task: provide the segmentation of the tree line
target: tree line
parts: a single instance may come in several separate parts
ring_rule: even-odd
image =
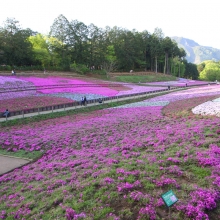
[[[4,22],[4,26],[0,28],[0,61],[1,67],[6,65],[12,67],[25,66],[28,68],[42,68],[58,70],[68,70],[72,69],[83,72],[98,70],[107,72],[116,71],[120,71],[141,70],[158,72],[196,79],[198,78],[198,73],[196,65],[187,62],[185,58],[186,54],[183,48],[179,48],[176,42],[165,36],[160,28],[155,28],[153,35],[147,31],[139,32],[135,29],[129,30],[117,27],[113,27],[99,28],[93,24],[87,25],[77,20],[68,21],[65,16],[59,15],[54,21],[51,26],[49,35],[45,35],[35,32],[30,29],[22,29],[17,21],[13,18],[9,18]]]

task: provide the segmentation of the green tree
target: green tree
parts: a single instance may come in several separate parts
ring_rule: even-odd
[[[202,65],[204,66],[203,70],[200,72],[199,77],[200,79],[205,80],[211,81],[220,80],[220,64],[219,62],[211,61],[204,61]]]
[[[168,73],[170,73],[169,64],[169,58],[172,52],[173,43],[171,39],[169,37],[165,37],[162,42],[162,47],[165,55],[164,68],[164,73],[170,74]]]
[[[71,27],[68,20],[67,21],[66,17],[61,14],[55,19],[51,27],[50,32],[50,36],[53,37],[57,38],[60,43],[55,45],[54,46],[53,50],[61,56],[62,60],[60,64],[64,70],[69,70],[70,68],[70,57],[69,55],[71,42],[70,41],[70,33]]]
[[[70,50],[71,58],[71,62],[73,62],[81,64],[88,64],[89,62],[88,56],[89,58],[88,49],[88,27],[83,23],[76,20],[70,22],[70,44],[71,48]]]
[[[62,56],[60,56],[60,48],[62,48],[62,44],[57,38],[50,36],[47,36],[45,37],[46,41],[47,45],[48,43],[48,50],[50,54],[51,61],[51,65],[55,67],[60,67],[62,62]]]
[[[161,56],[162,52],[162,43],[164,36],[164,35],[161,29],[159,28],[155,28],[154,32],[151,36],[151,41],[150,45],[151,53],[151,57],[154,58],[155,62],[154,68],[153,68],[157,74],[158,70],[158,57]]]
[[[34,36],[31,36],[27,39],[31,42],[34,54],[35,61],[39,62],[43,67],[48,66],[50,65],[51,61],[51,57],[49,51],[49,46],[47,42],[47,37],[42,35],[43,34],[38,34]]]
[[[24,65],[30,65],[34,63],[32,48],[31,43],[27,40],[29,36],[33,35],[35,33],[29,29],[22,29],[20,26],[18,21],[13,18],[7,18],[7,19],[4,23],[4,27],[0,27],[0,50],[2,55],[3,53],[2,62],[5,64],[13,66]]]
[[[182,67],[185,65],[183,61],[183,60],[186,55],[186,53],[184,49],[182,48],[178,48],[177,43],[175,42],[173,42],[172,54],[171,63],[171,73],[176,76],[181,77],[183,77],[185,69],[185,67]]]
[[[197,69],[197,65],[192,63],[188,63],[187,60],[184,59],[183,61],[185,65],[185,70],[184,77],[186,78],[190,78],[194,80],[197,80],[199,76],[199,73]]]
[[[178,48],[177,43],[171,40],[171,38],[167,37],[165,37],[162,42],[162,46],[165,56],[164,69],[164,73],[170,74],[170,65],[169,58],[172,58],[170,59],[172,62],[173,57],[178,56],[182,56],[184,55],[180,53],[180,49]]]
[[[197,65],[197,69],[199,73],[203,71],[205,67],[205,63],[204,62]]]
[[[95,68],[100,68],[102,64],[106,61],[105,58],[108,45],[106,41],[106,35],[105,30],[101,29],[100,29],[93,24],[90,24],[88,27],[88,43],[89,61],[89,66],[95,66]]]

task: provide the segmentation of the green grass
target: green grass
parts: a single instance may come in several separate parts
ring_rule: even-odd
[[[176,79],[176,77],[175,76],[171,76],[170,74],[170,76],[166,75],[158,74],[155,73],[154,75],[140,75],[134,76],[136,75],[128,76],[117,76],[115,79],[115,81],[122,82],[137,83],[142,82],[140,83],[152,82],[169,81],[175,81]]]
[[[2,149],[0,149],[0,154],[3,155],[11,156],[16,157],[22,158],[33,159],[41,157],[43,153],[39,151],[35,151],[29,152],[22,150],[16,151],[18,152],[13,152]]]
[[[211,171],[207,168],[201,167],[197,167],[197,166],[193,164],[189,166],[189,168],[190,170],[197,179],[202,180],[206,177],[211,175]]]
[[[112,208],[108,207],[102,207],[104,208],[100,209],[100,211],[95,214],[94,219],[95,220],[106,219],[107,214],[108,214],[114,211]]]

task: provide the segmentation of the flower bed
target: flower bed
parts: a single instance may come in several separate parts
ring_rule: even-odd
[[[216,95],[220,95],[220,86],[218,85],[213,85],[211,86],[204,86],[193,88],[188,89],[183,91],[179,91],[172,93],[171,93],[164,95],[155,97],[146,101],[166,101],[173,102],[175,101],[187,99],[197,97],[209,96]]]
[[[26,90],[27,88],[35,86],[32,83],[24,80],[10,77],[6,77],[0,76],[0,100],[6,100],[16,98],[31,96],[36,95],[36,91],[34,90]],[[18,91],[20,92],[15,92]],[[5,92],[6,91],[8,92]]]
[[[90,82],[76,79],[60,77],[49,77],[45,78],[35,77],[20,77],[24,80],[28,81],[32,83],[36,86],[38,93],[46,94],[61,93],[76,93],[80,94],[85,93],[90,94],[97,94],[105,96],[113,96],[115,95],[119,92],[111,88],[103,86],[105,84],[103,83],[97,87],[97,82],[95,83]],[[69,87],[65,88],[55,88],[45,89],[48,87],[53,86],[55,85],[66,85]],[[45,86],[45,88],[41,89],[40,86]]]
[[[158,87],[148,86],[140,86],[132,84],[124,84],[132,90],[121,91],[116,95],[124,95],[137,93],[148,92],[153,91],[166,89],[164,87],[156,86]]]
[[[75,101],[80,101],[82,97],[86,96],[88,101],[89,100],[119,95],[130,94],[153,91],[163,89],[162,87],[149,87],[139,86],[131,84],[119,83],[114,83],[97,80],[81,80],[72,78],[56,77],[46,77],[42,78],[38,77],[21,77],[0,77],[0,83],[2,88],[0,91],[0,98],[1,102],[0,107],[0,111],[4,111],[7,107],[11,111],[18,110],[22,110],[39,107],[44,107],[50,105],[56,105],[70,102]]]
[[[36,108],[50,106],[63,104],[68,103],[72,103],[73,101],[67,98],[56,97],[42,96],[44,97],[34,96],[27,96],[29,97],[15,98],[1,101],[0,104],[0,112],[6,111],[5,110],[6,108],[10,109],[11,112],[14,111],[26,110]]]
[[[172,208],[172,219],[217,219],[220,208],[216,209],[220,200],[220,178],[219,165],[220,161],[219,134],[220,118],[178,118],[174,120],[161,114],[163,106],[145,106],[147,107],[112,109],[107,109],[85,115],[71,116],[20,126],[8,128],[0,128],[0,146],[6,150],[15,151],[22,149],[29,151],[44,151],[43,157],[35,162],[0,177],[0,218],[35,219],[152,219],[168,218],[167,210],[161,198],[161,194],[172,188],[179,200]]]
[[[219,96],[220,96],[220,93],[219,95],[215,95],[196,97],[182,100],[172,102],[163,109],[163,112],[165,115],[175,117],[181,114],[189,114],[192,116],[194,114],[190,114],[192,110],[192,111],[195,115],[196,113],[193,109],[197,109],[199,107],[194,107],[198,105],[203,105],[205,108],[205,104],[204,106],[203,103],[211,100]],[[216,105],[215,107],[213,103],[213,107],[216,108]],[[197,114],[200,113],[202,112],[198,112]]]
[[[173,116],[177,116],[177,115],[187,111],[194,107],[193,112],[194,113],[200,114],[205,114],[205,112],[212,112],[212,115],[218,115],[220,110],[219,109],[219,101],[220,91],[220,87],[216,85],[212,85],[214,86],[204,86],[197,88],[193,88],[182,91],[173,92],[168,94],[163,95],[148,99],[144,101],[120,106],[116,107],[117,108],[131,108],[149,106],[166,106],[163,111],[166,115]],[[197,105],[201,105],[197,107],[196,108]],[[211,102],[206,102],[209,101]]]
[[[219,98],[209,101],[206,102],[199,105],[192,109],[192,111],[194,114],[209,115],[215,115],[219,117],[220,117],[220,99]]]
[[[176,81],[160,82],[151,82],[146,84],[152,85],[156,85],[161,86],[159,85],[168,86],[183,87],[187,86],[185,85],[189,86],[193,86],[209,84],[209,82],[196,80],[193,80],[181,78],[180,79]]]

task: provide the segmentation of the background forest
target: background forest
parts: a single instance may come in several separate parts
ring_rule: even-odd
[[[220,73],[210,74],[205,73],[209,67],[204,63],[198,69],[196,64],[190,63],[185,59],[186,53],[183,48],[179,48],[176,42],[169,37],[165,37],[161,29],[156,28],[153,34],[147,31],[139,32],[135,30],[129,30],[118,27],[111,28],[107,26],[105,29],[99,28],[92,24],[87,26],[83,23],[76,20],[68,21],[65,16],[61,15],[56,18],[51,26],[49,35],[45,35],[35,32],[30,29],[22,29],[18,21],[13,18],[8,18],[0,29],[0,70],[10,70],[13,68],[20,70],[39,70],[74,71],[83,74],[92,71],[99,73],[106,74],[113,71],[118,71],[123,72],[132,70],[137,71],[151,71],[169,74],[180,77],[195,79],[199,79],[199,72],[201,72],[201,79],[208,80],[215,80],[220,77]]]

